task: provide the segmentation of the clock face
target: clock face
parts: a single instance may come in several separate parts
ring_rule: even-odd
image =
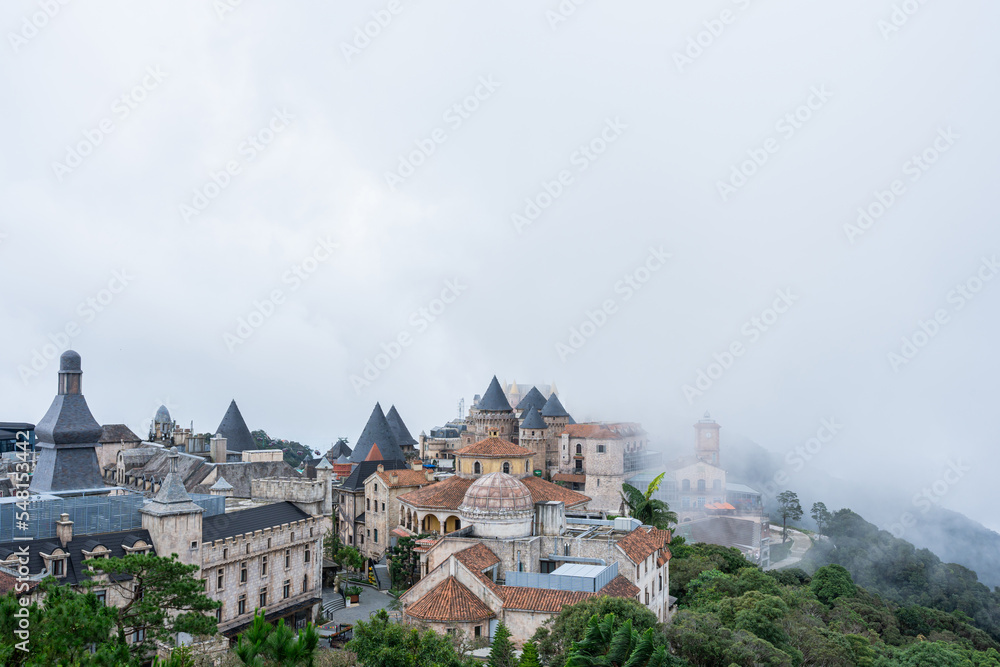
[[[706,432],[705,435],[706,438],[710,438],[712,437],[712,433],[710,432]]]

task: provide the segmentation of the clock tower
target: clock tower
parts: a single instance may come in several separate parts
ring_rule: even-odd
[[[721,426],[711,418],[710,414],[706,412],[703,418],[693,425],[696,430],[696,457],[700,460],[715,466],[720,466],[720,450],[719,433]]]

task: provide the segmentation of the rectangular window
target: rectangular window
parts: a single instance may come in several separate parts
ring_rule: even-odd
[[[481,637],[482,631],[482,626],[481,626],[476,625],[474,629],[474,637]]]
[[[144,641],[146,635],[144,629],[139,629],[134,632],[133,637],[133,642],[138,643]]]
[[[272,543],[272,538],[270,537],[268,537],[267,542],[267,548],[270,549],[271,549]]]
[[[605,453],[605,445],[601,444],[597,445],[597,453]]]
[[[220,607],[216,609],[216,614],[217,623],[221,623],[223,615],[223,608],[221,604],[220,603]]]
[[[267,574],[268,562],[268,557],[269,556],[265,555],[261,557],[261,576],[266,578]]]
[[[245,561],[240,563],[240,583],[244,585],[247,581],[247,564]]]
[[[241,594],[238,599],[238,615],[244,615],[246,612],[246,594]]]
[[[384,513],[385,509],[385,504],[383,501],[381,504],[381,509]]]
[[[228,559],[228,548],[224,548],[223,551],[223,559]]]
[[[224,568],[218,568],[217,573],[217,589],[221,591],[224,587]]]
[[[106,604],[106,597],[107,593],[106,590],[99,590],[95,592],[95,593],[99,602],[102,606]]]
[[[302,590],[304,592],[308,591],[308,575],[304,575],[303,579]]]
[[[52,561],[53,566],[52,570],[53,576],[57,577],[61,577],[65,575],[65,561],[62,559],[59,559]]]
[[[305,563],[309,563],[311,554],[310,549],[307,547],[305,550],[304,557],[304,561]]]
[[[283,586],[283,598],[287,599],[290,595],[291,586],[290,585],[290,580],[285,580]]]
[[[197,549],[198,545],[198,542],[196,541],[192,541],[190,545],[190,548],[193,550]]]
[[[290,568],[290,549],[286,549],[285,551],[284,562],[284,566],[286,570]]]
[[[259,607],[264,609],[267,605],[267,592],[268,594],[267,588],[263,588],[260,590],[259,603],[260,601]]]

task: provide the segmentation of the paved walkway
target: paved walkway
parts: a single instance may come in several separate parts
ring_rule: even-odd
[[[362,591],[359,600],[359,604],[336,611],[329,620],[330,622],[354,624],[358,620],[369,620],[370,614],[380,609],[387,608],[392,599],[389,595],[369,587],[361,586]],[[332,587],[323,590],[324,606],[339,595]]]
[[[793,566],[801,561],[804,555],[812,545],[810,538],[805,534],[796,530],[788,529],[788,534],[793,543],[792,547],[787,557],[781,561],[771,564],[768,569],[781,569]],[[771,533],[780,539],[781,531],[781,527],[772,525]]]

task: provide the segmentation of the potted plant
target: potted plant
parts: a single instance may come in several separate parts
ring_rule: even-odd
[[[361,587],[357,586],[350,586],[345,589],[345,594],[349,597],[352,604],[357,604],[359,601],[359,597],[361,593]]]

